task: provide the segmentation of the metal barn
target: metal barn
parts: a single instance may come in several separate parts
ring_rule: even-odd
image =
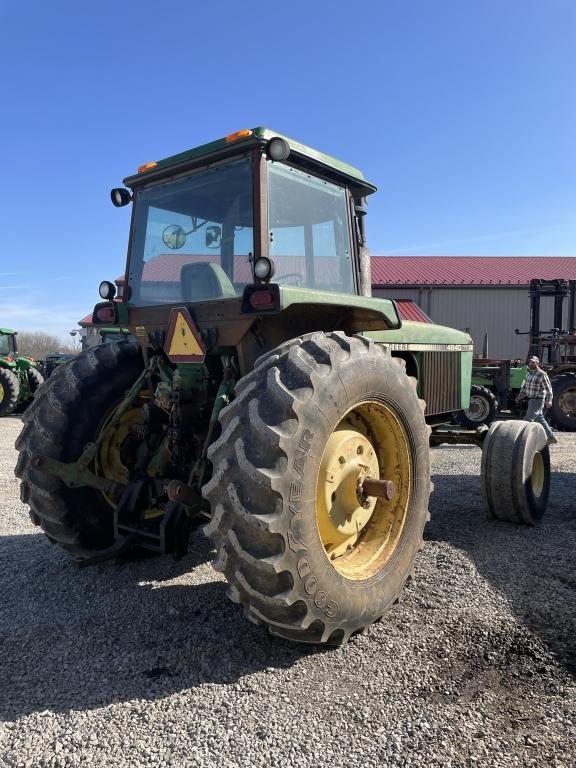
[[[531,279],[576,279],[576,257],[470,257],[372,256],[373,295],[398,299],[411,299],[437,323],[469,331],[475,343],[475,355],[480,356],[483,351],[484,337],[488,334],[488,356],[495,358],[525,358],[528,346],[527,336],[515,335],[514,330],[528,331],[530,322],[530,302],[528,288]],[[553,301],[544,299],[541,308],[541,329],[551,329],[553,322]],[[574,295],[564,306],[564,329],[569,330],[570,317],[574,318]]]

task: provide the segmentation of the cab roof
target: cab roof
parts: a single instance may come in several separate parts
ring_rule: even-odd
[[[152,163],[147,163],[139,168],[139,172],[124,179],[124,184],[129,187],[137,186],[152,180],[159,176],[164,176],[166,171],[178,166],[192,166],[216,156],[232,155],[244,151],[257,144],[265,144],[271,139],[277,137],[282,138],[289,144],[291,155],[328,171],[330,175],[344,177],[353,186],[361,187],[363,195],[376,191],[376,187],[368,182],[360,170],[329,155],[323,153],[264,126],[251,129],[244,129],[228,136]]]

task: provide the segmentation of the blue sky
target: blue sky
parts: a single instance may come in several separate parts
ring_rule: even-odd
[[[98,299],[98,283],[123,273],[130,209],[113,209],[108,192],[145,161],[156,160],[245,127],[266,125],[358,166],[379,189],[370,201],[367,226],[372,253],[379,255],[576,255],[576,56],[576,4],[571,0],[371,0],[358,4],[297,1],[283,4],[130,1],[86,3],[0,0],[0,83],[2,90],[0,224],[0,324],[23,330],[44,330],[64,338]]]

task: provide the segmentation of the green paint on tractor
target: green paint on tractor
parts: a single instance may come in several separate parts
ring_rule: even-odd
[[[254,623],[267,627],[273,634],[301,642],[341,644],[380,617],[397,601],[422,543],[430,490],[430,429],[469,403],[472,341],[469,334],[429,323],[402,322],[394,300],[371,297],[370,261],[366,237],[366,197],[376,191],[358,169],[266,128],[246,130],[142,167],[142,172],[125,179],[128,188],[112,189],[114,206],[133,205],[127,262],[118,300],[113,282],[103,281],[92,321],[95,327],[128,329],[133,339],[97,345],[66,364],[68,375],[55,376],[44,386],[16,446],[20,452],[17,471],[34,523],[84,566],[116,557],[134,547],[181,558],[187,553],[190,532],[201,525],[217,551],[215,565],[229,582],[228,594]],[[525,484],[510,482],[504,495],[505,511],[537,503],[508,497],[525,492]],[[532,452],[541,448],[538,435],[524,444],[525,466],[532,466]],[[525,521],[533,521],[546,505],[547,491],[538,500],[538,509],[526,507]],[[48,457],[42,435],[49,430],[52,448]],[[526,431],[504,434],[506,446]],[[500,437],[488,443],[498,455]],[[492,469],[487,469],[489,495]]]
[[[16,336],[17,332],[8,328],[0,328],[0,416],[7,416],[14,412],[23,410],[31,401],[37,389],[43,381],[37,362],[31,357],[18,355]]]

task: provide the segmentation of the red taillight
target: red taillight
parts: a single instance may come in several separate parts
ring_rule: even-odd
[[[276,297],[274,291],[264,290],[260,290],[252,293],[249,298],[249,301],[252,307],[257,308],[270,308],[276,303]]]
[[[96,309],[94,314],[97,322],[115,322],[115,311],[114,307],[110,306],[104,306]]]

